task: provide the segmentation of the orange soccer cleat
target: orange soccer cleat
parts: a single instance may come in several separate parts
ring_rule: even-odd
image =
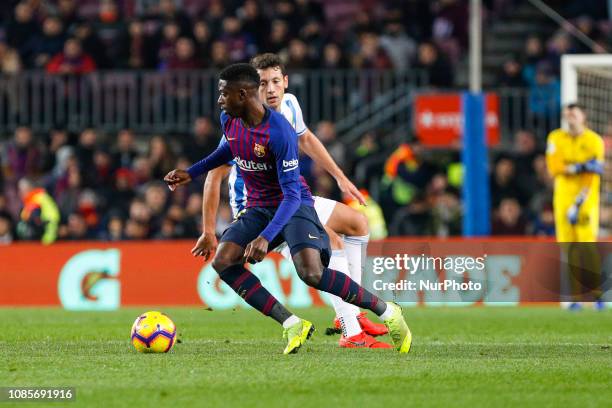
[[[361,312],[357,317],[360,326],[365,333],[371,336],[379,336],[384,335],[388,333],[388,329],[384,324],[380,323],[375,323],[366,317],[366,312]],[[341,327],[339,319],[336,318],[334,321],[334,329],[335,333],[341,333]]]
[[[389,349],[393,347],[391,345],[377,340],[373,337],[369,335],[364,332],[360,332],[362,333],[346,338],[343,334],[339,340],[339,346],[343,348],[372,348]]]

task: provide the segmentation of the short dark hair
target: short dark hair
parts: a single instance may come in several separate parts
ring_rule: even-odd
[[[219,76],[220,79],[229,82],[246,82],[256,87],[260,86],[259,85],[260,79],[259,75],[254,67],[249,64],[245,63],[236,63],[238,64],[233,64],[227,67],[222,70]]]
[[[286,75],[285,67],[281,59],[277,54],[271,53],[265,53],[255,56],[251,61],[251,65],[256,69],[262,69],[260,70],[271,68],[279,67],[282,75]]]
[[[572,109],[576,108],[581,110],[586,113],[586,109],[585,109],[584,105],[581,104],[576,102],[574,102],[566,105],[567,110],[568,109]]]

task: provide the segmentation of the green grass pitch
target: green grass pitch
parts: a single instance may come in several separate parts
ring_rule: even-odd
[[[415,338],[410,354],[401,356],[391,350],[345,350],[337,347],[337,338],[323,335],[332,318],[331,309],[311,309],[300,311],[300,315],[313,321],[318,329],[310,343],[296,355],[282,356],[281,328],[272,321],[247,310],[219,312],[193,308],[172,308],[163,310],[176,322],[181,341],[170,354],[148,355],[135,353],[128,338],[132,322],[144,309],[124,309],[118,312],[98,313],[67,312],[59,309],[0,309],[0,386],[74,386],[77,393],[76,402],[50,406],[144,407],[148,406],[199,407],[427,407],[499,407],[503,406],[538,407],[605,407],[612,402],[612,311],[571,313],[554,307],[432,308],[403,308]],[[50,405],[39,403],[17,403],[18,407]],[[0,408],[12,405],[0,401]]]

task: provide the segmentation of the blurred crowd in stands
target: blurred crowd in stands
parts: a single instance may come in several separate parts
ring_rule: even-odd
[[[168,137],[157,135],[145,139],[137,138],[128,128],[115,135],[100,135],[93,129],[86,129],[79,134],[70,134],[60,128],[43,137],[35,137],[27,126],[18,128],[11,139],[2,145],[0,190],[0,242],[10,242],[16,239],[79,240],[90,239],[119,240],[195,238],[201,233],[202,180],[171,193],[161,179],[172,168],[184,168],[216,149],[220,134],[209,118],[203,117],[194,122],[193,133]],[[461,235],[462,208],[460,194],[462,175],[459,153],[455,150],[428,150],[415,143],[388,149],[379,144],[382,135],[366,133],[356,146],[347,146],[337,141],[333,123],[324,121],[311,127],[341,167],[361,187],[374,187],[375,191],[365,189],[369,205],[361,209],[367,212],[374,239],[392,235],[429,235],[443,237]],[[552,182],[547,173],[542,149],[533,133],[525,130],[517,132],[512,149],[491,153],[492,235],[552,235],[554,231],[552,212]],[[344,201],[334,180],[308,158],[302,156],[301,169],[314,194]],[[227,203],[227,189],[223,188],[217,228],[219,234],[233,220]]]
[[[145,70],[218,69],[231,63],[247,61],[258,52],[280,52],[290,70],[314,68],[393,69],[421,68],[427,72],[431,86],[447,88],[455,84],[456,67],[465,55],[468,36],[468,0],[361,0],[279,0],[263,2],[252,0],[25,0],[1,2],[0,73],[11,74],[33,69],[60,74],[82,74],[101,69]],[[199,236],[202,197],[201,182],[171,193],[160,179],[172,168],[184,168],[214,150],[220,137],[217,127],[207,116],[197,119],[190,134],[135,135],[129,128],[114,134],[101,134],[95,128],[72,133],[60,128],[38,135],[25,125],[0,138],[0,243],[32,239],[47,241],[89,239],[120,240],[193,238]],[[427,150],[415,143],[389,147],[381,144],[385,134],[365,133],[356,145],[347,146],[337,139],[333,122],[308,124],[356,185],[369,189],[367,210],[374,239],[390,235],[416,235],[451,236],[461,234],[461,166],[457,150]],[[542,145],[544,138],[527,128],[515,133],[513,146],[491,153],[492,234],[497,235],[553,235],[552,184],[546,171]],[[532,88],[532,95],[559,93],[559,58],[562,53],[591,51],[562,31],[549,38],[528,37],[523,55],[513,56],[500,69],[499,86]],[[594,38],[601,51],[609,47],[612,30],[602,1],[583,0],[563,2],[563,11],[586,34]],[[310,160],[302,158],[301,167],[314,193],[343,201],[333,180]],[[500,21],[520,0],[485,0],[485,18],[489,21]],[[231,222],[231,210],[223,204],[218,212],[218,233]]]

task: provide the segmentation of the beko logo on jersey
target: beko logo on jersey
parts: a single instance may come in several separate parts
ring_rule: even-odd
[[[234,159],[239,168],[244,171],[266,171],[272,168],[266,163],[262,163],[251,160],[244,160],[237,156]]]
[[[289,161],[283,160],[283,172],[285,172],[297,169],[299,165],[299,163],[298,159],[294,159]]]

